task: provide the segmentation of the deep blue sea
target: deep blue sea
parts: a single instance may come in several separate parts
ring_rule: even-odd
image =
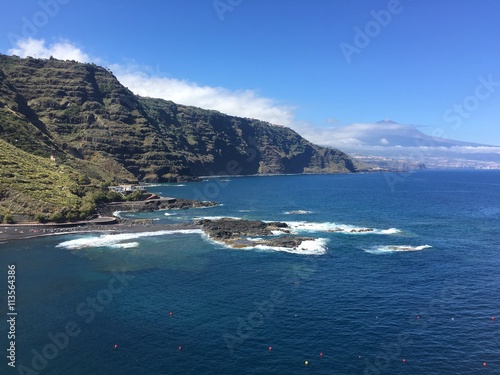
[[[406,374],[423,375],[500,374],[500,171],[425,171],[396,175],[375,174],[276,176],[209,179],[201,183],[155,185],[148,190],[170,196],[220,201],[219,207],[182,211],[163,211],[122,216],[154,219],[156,224],[190,222],[199,217],[231,217],[288,222],[296,233],[317,239],[301,252],[264,248],[231,249],[212,242],[196,231],[145,233],[120,234],[75,234],[0,244],[1,316],[1,374],[137,375],[142,374]],[[16,369],[7,366],[7,264],[16,266]],[[374,229],[370,232],[350,232],[364,228]]]

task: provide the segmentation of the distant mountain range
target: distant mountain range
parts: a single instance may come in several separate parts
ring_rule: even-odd
[[[385,120],[373,123],[360,123],[337,127],[305,136],[320,144],[339,147],[355,156],[360,160],[385,167],[397,167],[403,163],[412,166],[425,166],[431,168],[500,168],[500,147],[496,146],[454,140],[442,137],[433,137],[422,132],[417,126],[402,124],[389,120]]]
[[[473,147],[488,146],[475,143],[459,141],[440,137],[435,137],[425,134],[416,127],[409,125],[400,124],[391,120],[385,120],[370,124],[357,124],[337,129],[337,136],[342,136],[348,133],[350,137],[354,137],[364,146],[393,147],[447,147],[445,148],[468,146]]]

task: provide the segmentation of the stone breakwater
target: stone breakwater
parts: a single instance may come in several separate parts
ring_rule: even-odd
[[[201,208],[217,206],[218,202],[208,201],[200,201],[177,198],[160,198],[158,199],[153,199],[142,201],[120,202],[115,202],[102,205],[97,209],[99,213],[104,216],[113,216],[113,213],[117,211],[140,212],[150,212],[160,210],[181,210],[193,208]]]
[[[244,220],[227,218],[223,218],[218,220],[203,219],[196,222],[212,240],[223,243],[228,246],[235,248],[253,247],[258,246],[278,247],[294,249],[299,249],[302,243],[306,241],[314,241],[314,238],[289,235],[290,231],[287,223],[279,222],[271,222],[267,223],[259,220]],[[269,237],[277,233],[285,234],[273,237]]]

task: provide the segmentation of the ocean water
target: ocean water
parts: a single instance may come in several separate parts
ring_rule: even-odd
[[[0,303],[2,352],[7,353],[7,264],[16,265],[16,369],[7,366],[8,359],[2,355],[1,374],[232,374],[480,374],[500,374],[500,171],[426,171],[397,175],[378,174],[281,176],[208,179],[200,183],[154,185],[149,189],[167,196],[215,200],[222,205],[206,209],[121,215],[154,219],[155,224],[189,222],[201,217],[233,217],[288,222],[296,233],[317,239],[301,252],[268,248],[229,249],[206,238],[199,230],[148,232],[118,235],[106,234],[75,234],[0,244],[0,261],[3,283]]]

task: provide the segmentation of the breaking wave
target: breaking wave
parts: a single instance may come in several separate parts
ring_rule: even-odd
[[[302,241],[300,245],[296,248],[261,245],[249,246],[230,246],[224,242],[215,240],[203,232],[202,238],[211,243],[228,249],[237,250],[249,250],[283,252],[291,253],[301,255],[324,255],[327,251],[327,245],[328,239],[322,238],[311,240]],[[246,240],[253,242],[262,240],[262,238],[257,237],[253,238],[246,236]]]
[[[66,241],[59,243],[56,247],[72,250],[76,250],[88,248],[104,247],[115,248],[131,248],[136,247],[140,244],[135,241],[130,241],[140,238],[147,237],[160,236],[174,234],[199,234],[203,232],[198,229],[187,229],[185,230],[169,230],[149,232],[128,233],[114,234],[105,234],[97,236],[87,236],[80,238]]]
[[[243,219],[239,217],[223,216],[202,216],[198,217],[194,217],[193,219],[198,220],[215,220],[228,219],[241,220]]]
[[[312,214],[313,212],[314,211],[300,210],[292,210],[294,211],[290,211],[284,212],[284,214],[291,215],[301,215]]]
[[[375,246],[368,249],[364,249],[366,253],[377,254],[386,254],[398,252],[411,252],[420,251],[433,247],[429,245],[414,246],[406,245],[385,245],[383,246]]]
[[[300,245],[296,248],[278,247],[269,246],[263,245],[257,245],[253,247],[247,247],[243,249],[253,249],[269,251],[275,251],[291,253],[301,255],[324,255],[327,251],[327,239],[321,238],[316,238],[318,239],[302,241]]]
[[[361,227],[345,224],[340,224],[329,222],[320,223],[314,222],[297,221],[295,222],[287,222],[288,226],[293,230],[299,232],[337,232],[351,234],[365,234],[369,233],[380,234],[397,234],[403,232],[396,228],[383,229],[379,229],[370,227]]]
[[[130,248],[134,248],[139,246],[139,243],[137,242],[129,242],[127,243],[119,243],[112,245],[108,246],[114,248],[125,248],[123,249]]]

